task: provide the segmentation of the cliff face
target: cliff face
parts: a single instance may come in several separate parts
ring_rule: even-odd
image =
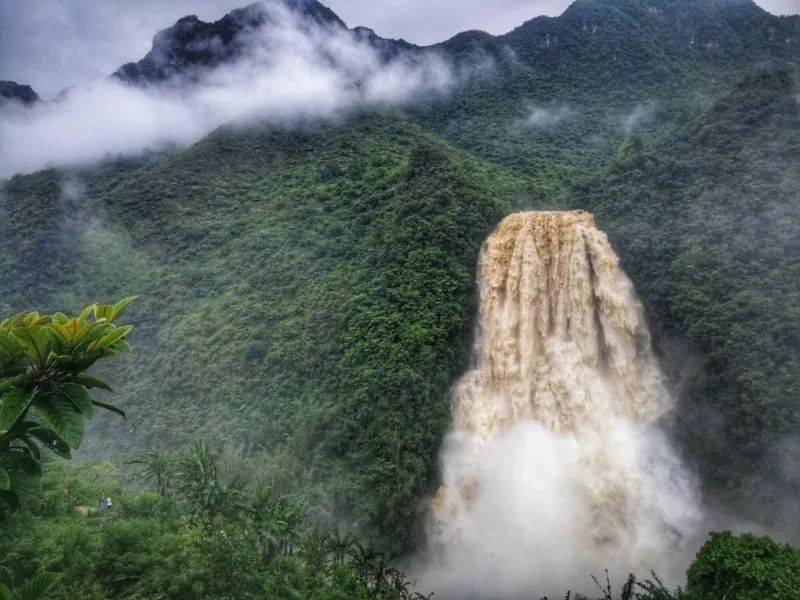
[[[115,72],[114,76],[127,82],[137,84],[162,82],[176,76],[190,76],[199,69],[216,66],[233,59],[241,54],[243,47],[240,37],[245,31],[259,27],[264,24],[267,16],[262,4],[257,3],[232,12],[215,22],[207,23],[200,20],[195,16],[188,16],[181,19],[172,26],[157,33],[154,38],[152,48],[145,57],[135,63],[127,63]]]
[[[371,30],[359,27],[352,30],[331,10],[315,0],[264,0],[233,11],[216,22],[207,23],[192,15],[182,18],[172,26],[161,31],[154,38],[152,48],[142,60],[124,65],[115,72],[114,76],[128,83],[140,85],[162,83],[175,79],[179,82],[196,79],[204,70],[225,64],[247,55],[251,34],[263,29],[262,35],[270,36],[269,27],[280,23],[283,18],[290,17],[303,27],[332,28],[350,32],[355,38],[369,42],[383,57],[395,56],[399,51],[412,49],[413,45],[379,37]]]

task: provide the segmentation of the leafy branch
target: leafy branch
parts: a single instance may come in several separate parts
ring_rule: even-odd
[[[87,374],[87,370],[99,360],[132,351],[126,339],[133,327],[115,324],[134,298],[130,296],[113,305],[89,305],[78,317],[70,318],[60,312],[50,316],[35,312],[21,313],[0,322],[0,520],[7,512],[18,510],[26,479],[41,475],[41,448],[45,448],[65,458],[70,458],[70,451],[79,447],[83,439],[85,422],[93,417],[93,409],[97,407],[125,416],[124,411],[113,405],[93,399],[90,394],[91,389],[111,390],[109,385]]]

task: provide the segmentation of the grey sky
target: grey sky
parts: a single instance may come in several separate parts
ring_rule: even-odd
[[[0,0],[0,79],[9,79],[30,84],[45,97],[51,97],[66,87],[79,84],[108,74],[121,64],[142,57],[149,49],[153,34],[186,14],[196,14],[204,20],[215,20],[233,8],[247,4],[251,0]],[[557,15],[569,4],[569,0],[327,0],[323,0],[351,26],[367,25],[386,37],[401,37],[416,43],[425,44],[443,40],[461,31],[480,28],[493,33],[503,33],[540,14]],[[763,7],[777,14],[800,14],[800,0],[757,0]]]

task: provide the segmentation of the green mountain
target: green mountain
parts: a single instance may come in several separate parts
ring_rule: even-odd
[[[623,145],[609,170],[580,189],[575,199],[580,206],[596,212],[600,226],[608,230],[627,270],[644,299],[667,363],[672,365],[682,386],[675,431],[701,471],[705,484],[754,516],[778,516],[786,498],[796,496],[800,480],[789,474],[790,447],[800,424],[800,259],[800,106],[797,83],[786,71],[769,71],[745,78],[732,92],[661,138]],[[796,524],[778,522],[774,524],[797,534]]]
[[[230,451],[263,451],[263,473],[286,491],[301,491],[320,515],[377,535],[384,546],[402,551],[414,543],[424,496],[435,487],[437,451],[450,419],[445,397],[452,379],[464,370],[473,325],[475,260],[484,237],[504,214],[518,208],[581,207],[596,212],[645,300],[658,345],[681,393],[675,434],[704,477],[708,491],[728,505],[773,506],[789,487],[777,451],[797,428],[799,294],[798,273],[798,111],[796,79],[800,55],[800,17],[774,17],[745,0],[578,0],[559,18],[535,18],[503,37],[470,31],[434,47],[468,72],[453,94],[394,113],[359,113],[338,124],[318,123],[295,129],[225,127],[191,147],[74,170],[53,169],[6,180],[0,194],[0,309],[76,310],[89,301],[141,296],[131,309],[137,352],[114,372],[116,399],[130,414],[127,423],[111,417],[96,420],[86,454],[116,459],[137,448],[180,446],[199,437],[226,442]],[[178,28],[178,41],[229,32],[235,40],[235,20],[209,25],[190,19]],[[354,30],[393,51],[428,51]],[[178,47],[166,70],[190,58]],[[123,67],[128,79],[152,63]],[[331,17],[314,3],[297,1],[306,9]],[[204,55],[197,60],[216,65],[221,58]]]
[[[491,76],[471,78],[455,95],[418,112],[426,127],[472,153],[525,174],[552,194],[561,195],[573,179],[599,169],[614,156],[618,143],[631,134],[658,131],[704,105],[739,81],[748,70],[781,65],[796,71],[800,57],[800,17],[775,17],[748,0],[577,0],[559,17],[537,17],[507,34],[495,37],[479,32],[462,33],[437,47],[450,55],[479,62],[490,58],[494,71]]]
[[[779,66],[796,70],[800,54],[800,16],[782,17],[771,15],[749,0],[577,0],[559,17],[536,17],[505,35],[495,36],[479,31],[465,32],[432,47],[418,47],[401,40],[387,40],[364,28],[347,29],[343,21],[316,0],[283,0],[299,17],[367,40],[384,59],[402,53],[412,56],[434,51],[453,64],[462,77],[453,95],[420,103],[409,111],[424,127],[477,156],[516,170],[533,181],[543,194],[562,195],[574,178],[595,171],[612,158],[619,142],[632,133],[657,131],[705,105],[740,80],[748,70]],[[270,18],[260,3],[255,3],[210,24],[189,16],[155,36],[152,49],[141,61],[122,66],[115,75],[132,84],[149,84],[178,76],[191,79],[201,69],[235,60],[247,49],[245,40],[254,27],[268,25]]]
[[[82,173],[49,171],[8,181],[0,230],[0,278],[4,283],[4,298],[15,310],[38,298],[43,307],[77,307],[86,299],[138,294],[136,353],[116,376],[116,399],[128,410],[129,420],[105,419],[97,424],[89,451],[112,459],[137,448],[178,446],[202,436],[226,441],[233,449],[267,449],[274,457],[273,469],[295,489],[319,490],[318,503],[337,517],[351,516],[359,524],[383,528],[395,546],[410,543],[419,500],[430,486],[438,444],[449,423],[445,395],[452,378],[462,369],[472,325],[475,257],[482,240],[508,208],[514,179],[451,148],[400,117],[364,114],[340,126],[320,125],[301,131],[218,131],[188,150],[141,164],[117,165]],[[69,197],[73,181],[85,181],[85,187]]]

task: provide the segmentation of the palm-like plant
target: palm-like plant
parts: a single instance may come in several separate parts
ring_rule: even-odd
[[[56,576],[51,573],[42,572],[37,574],[27,581],[13,589],[11,585],[13,577],[10,570],[0,565],[0,600],[40,600],[44,598],[56,582]]]
[[[176,458],[173,454],[158,451],[153,449],[147,452],[139,454],[128,460],[128,464],[140,465],[140,471],[139,475],[143,480],[151,482],[155,484],[157,493],[162,496],[166,496],[170,485],[172,476],[176,474]]]
[[[22,313],[0,322],[0,519],[7,511],[19,508],[19,492],[23,489],[26,478],[40,474],[41,446],[69,459],[71,449],[79,448],[83,438],[85,421],[92,418],[94,406],[126,416],[122,409],[91,398],[89,390],[95,388],[111,391],[107,384],[86,374],[86,370],[103,358],[130,352],[130,347],[125,339],[131,331],[131,326],[119,326],[115,322],[135,298],[126,298],[114,305],[90,305],[75,319],[60,313],[49,316],[36,312]]]

